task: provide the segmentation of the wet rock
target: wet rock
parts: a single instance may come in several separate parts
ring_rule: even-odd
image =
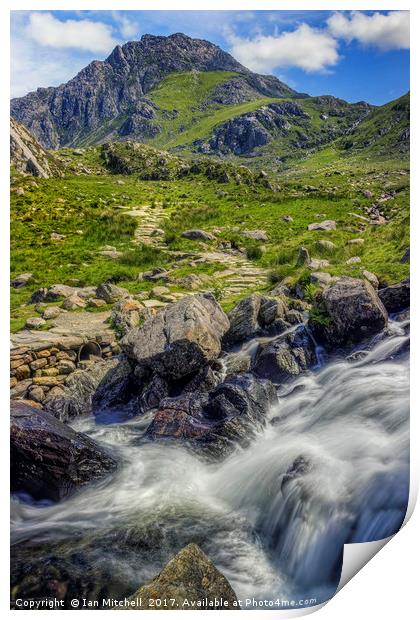
[[[399,283],[379,290],[378,293],[380,299],[387,310],[392,313],[402,311],[410,306],[410,280],[407,279]]]
[[[212,241],[216,239],[216,238],[213,234],[203,230],[197,229],[193,229],[191,230],[187,230],[182,233],[182,237],[186,238],[190,240]]]
[[[19,289],[24,287],[28,285],[30,282],[33,276],[33,274],[28,272],[29,273],[23,273],[19,275],[12,279],[11,283],[11,287]]]
[[[154,316],[146,320],[142,327],[130,330],[120,343],[126,352],[137,364],[137,370],[146,372],[151,371],[165,377],[173,379],[179,379],[197,371],[219,356],[221,349],[221,340],[229,327],[229,320],[215,299],[211,294],[204,293],[185,297],[177,302],[167,306]]]
[[[77,433],[48,413],[12,400],[11,408],[11,492],[26,492],[36,499],[49,499],[55,501],[65,498],[78,488],[102,477],[116,468],[116,462],[108,452],[87,436],[81,433]]]
[[[128,379],[131,373],[131,366],[126,362],[115,359],[111,359],[95,363],[85,370],[79,370],[68,375],[63,393],[51,398],[45,406],[47,410],[60,420],[65,422],[79,416],[91,415],[94,407],[93,400],[97,408],[109,406],[116,398],[116,394],[122,394],[127,387]],[[127,398],[132,394],[127,390]]]
[[[200,393],[184,394],[177,398],[164,399],[160,404],[160,408],[147,430],[146,437],[155,440],[172,439],[189,441],[200,453],[217,458],[225,457],[239,445],[246,448],[257,433],[265,426],[267,413],[277,402],[277,395],[273,384],[269,381],[259,379],[252,374],[248,374],[232,375],[208,394]]]
[[[315,310],[310,317],[309,325],[317,340],[329,347],[344,345],[358,342],[364,338],[381,331],[387,324],[388,314],[377,292],[368,281],[347,277],[340,277],[332,284],[324,289],[315,299],[314,305]]]
[[[108,282],[106,282],[99,285],[96,290],[96,296],[101,299],[105,300],[105,303],[112,304],[122,299],[126,298],[130,296],[129,292],[125,289]]]
[[[298,375],[307,370],[315,363],[315,359],[313,342],[304,326],[299,326],[296,330],[282,335],[274,340],[259,346],[256,357],[252,366],[252,370],[260,377],[268,378],[276,383],[281,383]]]
[[[176,555],[163,569],[158,576],[135,592],[130,599],[137,604],[129,609],[157,609],[149,605],[149,599],[174,600],[174,608],[185,609],[184,604],[185,600],[198,601],[210,601],[199,609],[215,609],[209,602],[218,599],[221,604],[221,609],[240,609],[236,595],[226,578],[217,569],[207,556],[201,550],[196,544],[189,544]]]
[[[321,230],[325,231],[334,230],[336,229],[336,222],[332,220],[324,220],[326,221],[312,223],[307,226],[308,230],[311,231]]]

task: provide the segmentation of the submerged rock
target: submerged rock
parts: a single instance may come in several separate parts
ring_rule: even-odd
[[[195,372],[217,358],[221,351],[221,340],[229,327],[229,320],[215,299],[211,294],[204,293],[186,297],[177,302],[167,306],[155,316],[147,320],[142,327],[130,330],[121,342],[123,348],[126,352],[137,364],[137,372],[140,376],[142,372],[152,372],[171,379],[179,379]]]
[[[78,488],[102,477],[116,468],[116,462],[109,453],[86,435],[75,431],[48,413],[13,400],[11,406],[11,492],[26,492],[36,499],[49,499],[55,501],[65,498]]]
[[[314,333],[315,338],[330,348],[337,346],[358,342],[367,337],[380,331],[387,325],[388,317],[387,311],[373,286],[368,281],[347,277],[341,277],[332,284],[324,289],[315,299],[314,310],[309,321],[310,330]]]
[[[135,605],[129,609],[156,609],[156,606],[149,606],[150,598],[154,601],[161,600],[173,601],[173,609],[184,610],[189,608],[184,606],[185,600],[195,602],[194,608],[198,608],[198,603],[204,601],[198,609],[215,609],[214,603],[217,599],[220,603],[219,609],[240,609],[236,595],[226,578],[218,570],[210,560],[196,544],[190,544],[178,553],[163,569],[158,576],[135,592],[130,599]]]

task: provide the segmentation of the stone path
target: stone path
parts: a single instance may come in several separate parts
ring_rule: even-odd
[[[213,287],[206,284],[192,292],[202,292],[218,286],[222,288],[224,297],[236,296],[247,291],[251,292],[267,283],[267,270],[256,266],[244,256],[237,252],[214,250],[210,248],[206,251],[191,252],[191,254],[183,252],[171,252],[163,241],[163,236],[161,228],[171,215],[160,205],[153,206],[143,205],[125,212],[129,215],[140,219],[132,242],[151,246],[164,251],[177,257],[180,267],[186,260],[191,267],[191,273],[194,273],[194,266],[205,263],[219,263],[226,268],[213,274]]]

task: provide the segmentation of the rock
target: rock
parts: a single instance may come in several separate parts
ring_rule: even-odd
[[[28,174],[36,177],[47,178],[53,174],[58,176],[62,175],[58,162],[51,153],[47,153],[44,149],[31,134],[24,125],[18,122],[14,118],[10,118],[10,159],[17,171],[24,174]],[[24,195],[24,191],[22,187],[18,187],[16,191],[17,195]],[[38,187],[37,183],[30,183],[31,187]]]
[[[316,245],[317,248],[322,251],[326,251],[330,252],[337,248],[336,244],[328,240],[324,240],[320,239],[322,240],[317,240]]]
[[[170,290],[168,287],[162,286],[156,286],[151,289],[149,296],[151,298],[156,297],[154,298],[158,298],[165,295],[170,294]]]
[[[205,278],[201,275],[195,274],[190,274],[183,277],[178,280],[179,284],[183,287],[188,290],[196,290],[201,288],[205,282]]]
[[[327,220],[320,222],[316,222],[308,225],[307,229],[311,231],[316,230],[321,230],[325,231],[334,230],[336,229],[336,222],[332,220]]]
[[[347,241],[347,245],[360,245],[364,244],[364,239],[358,238],[354,238],[356,239],[351,239]]]
[[[232,344],[252,337],[257,333],[259,329],[258,317],[260,309],[262,297],[259,293],[255,293],[241,300],[228,315],[230,326],[225,336],[225,342]]]
[[[130,295],[127,289],[122,288],[108,282],[106,282],[99,285],[96,290],[96,296],[99,298],[104,300],[107,304],[112,304],[122,299],[129,297]]]
[[[362,192],[363,196],[367,198],[371,198],[373,197],[373,193],[369,190],[362,190]]]
[[[198,229],[193,229],[191,230],[183,231],[182,236],[185,238],[192,240],[213,241],[217,238],[212,234],[208,232]]]
[[[329,260],[312,258],[308,264],[309,269],[316,271],[316,270],[323,269],[330,266]]]
[[[49,499],[55,501],[65,498],[78,488],[104,476],[116,468],[116,462],[108,452],[87,436],[81,433],[77,433],[48,413],[12,400],[11,407],[11,492],[27,492],[36,499]]]
[[[204,293],[195,295],[186,296],[179,301],[167,306],[151,318],[147,319],[142,327],[130,330],[120,343],[129,356],[137,362],[138,368],[144,371],[150,370],[162,376],[177,379],[197,371],[219,356],[221,349],[221,340],[229,327],[229,320],[215,299],[211,294]]]
[[[29,378],[31,375],[31,370],[29,366],[25,364],[22,365],[15,369],[15,375],[18,381],[22,381]]]
[[[11,283],[11,287],[19,289],[24,287],[28,284],[29,284],[34,274],[27,272],[19,275],[12,279]]]
[[[314,350],[313,342],[304,326],[301,326],[293,331],[285,334],[274,340],[259,346],[255,360],[252,366],[252,370],[259,376],[264,378],[268,378],[276,383],[281,383],[295,377],[310,368],[316,361]]]
[[[310,316],[309,325],[317,340],[329,347],[358,343],[364,338],[381,331],[386,325],[388,320],[388,314],[376,291],[368,281],[347,277],[340,277],[332,284],[324,289],[315,299],[314,306],[317,313]]]
[[[172,600],[174,609],[185,609],[185,600],[197,602],[205,601],[200,609],[210,610],[214,608],[214,600],[220,601],[220,609],[240,609],[236,595],[226,578],[217,569],[209,559],[196,544],[189,544],[180,551],[163,569],[160,574],[133,594],[130,600],[137,603],[129,609],[156,609],[155,605],[149,605],[150,600]]]
[[[41,358],[35,360],[30,363],[30,366],[33,372],[40,369],[48,365],[48,360],[45,358]]]
[[[62,308],[66,310],[71,310],[69,311],[75,310],[79,308],[85,308],[86,306],[86,302],[76,294],[73,294],[72,296],[66,297],[62,304]]]
[[[376,275],[371,272],[364,270],[362,273],[365,279],[368,280],[373,287],[377,289],[379,286],[379,281]]]
[[[45,309],[42,314],[42,317],[46,320],[54,319],[54,318],[58,317],[61,312],[61,309],[56,306],[52,306],[45,308]]]
[[[387,310],[392,313],[398,312],[410,307],[410,280],[407,279],[399,283],[379,290],[378,293],[380,299]]]
[[[265,426],[267,413],[277,402],[277,395],[273,384],[269,381],[256,378],[253,374],[232,375],[208,394],[195,392],[178,397],[165,399],[160,403],[159,408],[146,432],[148,438],[154,440],[169,439],[187,441],[202,454],[218,458],[225,457],[239,445],[243,447],[248,446],[257,433]]]
[[[258,241],[268,241],[268,237],[266,232],[263,230],[258,229],[256,230],[243,230],[242,235],[248,238]]]
[[[40,386],[34,386],[28,389],[28,395],[30,399],[38,403],[42,403],[43,402],[45,398],[45,394],[44,389]]]
[[[354,257],[351,257],[347,260],[344,262],[348,265],[356,264],[361,263],[361,258],[357,256],[352,256]]]
[[[54,232],[52,233],[51,233],[50,237],[52,241],[63,241],[66,237],[65,235]]]
[[[156,299],[147,299],[143,301],[143,304],[145,308],[150,310],[163,308],[167,305],[166,302]]]
[[[21,187],[17,187],[15,191],[18,196],[23,196],[25,193],[24,189]]]
[[[65,422],[79,416],[91,415],[95,409],[111,407],[110,403],[117,401],[121,404],[124,400],[132,397],[132,392],[129,388],[131,377],[131,365],[125,360],[119,360],[115,358],[95,363],[85,370],[78,370],[67,375],[64,393],[48,401],[45,408],[57,418]],[[127,393],[123,395],[125,389]]]
[[[400,262],[404,264],[410,262],[410,248],[407,248],[407,249],[401,259]]]
[[[39,317],[30,317],[26,320],[25,327],[28,329],[39,329],[46,324],[46,322],[43,318]]]
[[[167,270],[163,268],[157,267],[147,271],[139,274],[138,278],[141,282],[141,280],[152,281],[152,282],[160,280],[168,281],[169,277]]]
[[[107,305],[104,299],[92,298],[87,300],[87,307],[95,308],[99,308],[104,306]]]
[[[308,250],[304,247],[303,246],[299,248],[298,255],[296,263],[296,266],[299,267],[306,265],[308,265],[310,261],[310,256]]]
[[[319,286],[325,286],[329,284],[331,282],[332,278],[330,274],[325,272],[312,272],[310,276],[310,282]]]
[[[102,250],[97,253],[108,258],[115,260],[123,256],[123,252],[115,250]]]
[[[76,369],[76,365],[70,360],[60,360],[58,363],[56,369],[57,367],[58,374],[69,374],[75,371]]]
[[[230,375],[246,373],[250,370],[251,363],[251,359],[249,355],[243,354],[231,354],[224,359],[226,367],[226,375],[227,379]]]
[[[289,223],[294,221],[292,216],[288,215],[284,215],[282,218],[285,222]]]
[[[151,312],[145,308],[143,304],[136,300],[129,298],[123,299],[113,305],[111,313],[110,321],[119,337],[126,335],[129,330],[138,326],[151,316]]]

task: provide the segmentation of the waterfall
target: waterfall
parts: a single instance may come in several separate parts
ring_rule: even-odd
[[[116,450],[122,464],[113,476],[85,489],[61,503],[30,502],[25,497],[12,498],[12,555],[40,564],[52,555],[73,557],[74,550],[101,574],[103,563],[111,564],[115,575],[113,595],[125,595],[161,571],[162,565],[184,545],[196,541],[228,578],[239,597],[317,597],[317,603],[332,595],[339,580],[343,543],[377,540],[395,533],[403,521],[407,504],[409,476],[409,377],[406,324],[392,322],[385,337],[378,338],[362,354],[325,364],[320,351],[323,363],[279,389],[279,405],[270,412],[266,428],[248,448],[238,451],[222,463],[208,463],[182,446],[145,442],[143,436],[151,415],[109,425],[96,424],[94,419],[78,419],[72,426]],[[255,343],[249,343],[246,350],[253,351]]]

